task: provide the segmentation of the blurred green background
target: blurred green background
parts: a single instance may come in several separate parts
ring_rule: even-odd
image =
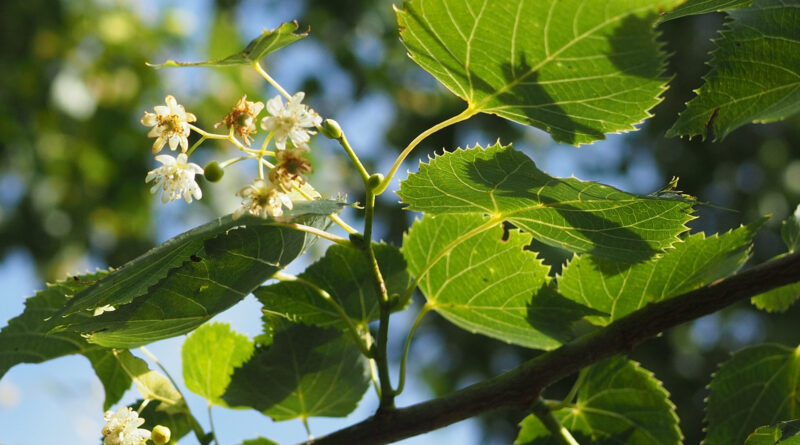
[[[157,242],[238,206],[234,191],[244,183],[234,174],[218,185],[200,182],[205,196],[199,205],[161,204],[149,193],[143,177],[154,165],[141,115],[172,93],[209,130],[244,93],[264,101],[275,95],[252,70],[246,68],[154,70],[144,64],[168,59],[197,60],[234,53],[262,30],[296,18],[312,37],[269,57],[264,66],[290,91],[305,90],[308,103],[323,116],[339,120],[370,171],[386,171],[401,148],[422,130],[461,111],[464,105],[408,59],[398,37],[391,0],[182,1],[46,0],[0,1],[0,258],[22,255],[42,283],[97,266],[117,266],[145,251]],[[649,193],[666,184],[671,176],[680,176],[680,189],[710,204],[698,206],[693,231],[721,232],[770,213],[774,217],[758,237],[752,260],[759,263],[783,251],[778,226],[800,201],[800,116],[776,124],[744,126],[719,143],[670,139],[662,136],[703,79],[712,39],[725,20],[719,13],[670,21],[660,27],[670,58],[671,89],[640,131],[581,148],[554,145],[546,133],[483,115],[437,134],[425,141],[408,161],[408,169],[433,152],[477,143],[512,142],[551,174],[605,182],[633,192]],[[718,363],[734,350],[755,342],[772,341],[795,345],[800,341],[796,307],[785,314],[766,315],[743,303],[722,312],[674,329],[630,354],[663,381],[676,404],[687,443],[700,443],[705,387]],[[427,396],[440,395],[511,368],[537,353],[464,332],[434,315],[425,319],[412,349],[411,378],[423,380]],[[352,201],[363,199],[358,177],[352,173],[341,150],[321,138],[315,138],[313,185],[329,194],[347,193]],[[471,443],[504,444],[514,440],[516,424],[526,413],[501,411],[482,417]],[[378,235],[397,245],[414,215],[400,209],[397,196],[388,192],[378,201]],[[25,294],[3,294],[0,326],[21,311]],[[196,155],[223,158],[222,147],[206,144]],[[545,249],[547,260],[557,268],[565,256]],[[566,380],[544,395],[563,396],[570,382]],[[403,338],[399,327],[391,343],[397,354]],[[350,210],[344,217],[359,225],[359,214]]]

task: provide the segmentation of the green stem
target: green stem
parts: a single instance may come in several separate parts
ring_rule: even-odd
[[[340,144],[345,150],[349,157],[361,176],[363,181],[366,185],[370,175],[352,148],[344,133],[337,139]]]
[[[408,355],[412,338],[423,317],[434,307],[429,304],[425,304],[415,320],[407,337],[402,356],[400,367],[400,371],[398,385],[394,392],[395,396],[399,395],[403,391],[406,379],[406,368]]]
[[[191,155],[199,145],[207,139],[207,136],[205,136],[201,135],[200,139],[196,142],[188,149],[186,153],[187,157]]]
[[[468,119],[478,112],[469,107],[467,109],[455,116],[437,124],[428,129],[423,132],[410,142],[406,148],[402,151],[381,183],[375,188],[374,193],[378,195],[382,194],[386,189],[404,160],[420,142],[432,134],[442,129],[454,124]]]
[[[308,422],[308,418],[304,416],[303,418],[302,416],[302,422],[306,431],[309,441],[309,442],[313,442],[314,437],[312,433],[311,432],[310,427]]]
[[[562,426],[557,418],[553,414],[542,397],[538,397],[531,408],[532,413],[540,420],[560,445],[580,445],[574,438],[567,429]]]
[[[281,281],[294,281],[305,285],[309,287],[319,294],[323,299],[331,305],[345,324],[347,325],[348,329],[363,355],[367,357],[373,357],[368,346],[364,344],[357,328],[341,306],[329,293],[312,282],[296,276],[280,271],[273,276],[273,277]]]
[[[186,399],[176,382],[168,371],[160,362],[157,357],[153,354],[144,346],[140,346],[139,350],[153,362],[158,366],[172,384],[175,389],[184,401],[183,407],[189,419],[193,431],[196,437],[201,444],[204,443],[206,435],[205,431],[195,417],[191,412],[188,405],[185,401]]]
[[[282,87],[263,69],[257,60],[253,65],[256,70],[266,81],[280,92],[286,99],[290,99],[291,95]]]
[[[219,444],[216,431],[214,426],[212,412],[212,405],[210,402],[208,405],[208,413],[210,428],[216,445],[220,445]]]
[[[588,368],[584,368],[579,372],[578,376],[569,393],[563,400],[564,403],[570,403],[574,400],[588,373]]]
[[[376,362],[381,389],[379,410],[389,410],[394,408],[394,394],[389,373],[388,356],[387,352],[389,319],[391,311],[391,304],[383,277],[373,250],[371,238],[374,219],[374,213],[375,197],[374,190],[368,183],[366,194],[364,238],[365,242],[364,251],[374,278],[379,301],[380,315],[378,334],[375,347],[374,358]]]
[[[322,238],[327,239],[335,243],[348,247],[352,248],[353,247],[352,243],[349,239],[343,238],[326,231],[310,226],[298,223],[286,223],[281,225],[297,230],[312,234]]]

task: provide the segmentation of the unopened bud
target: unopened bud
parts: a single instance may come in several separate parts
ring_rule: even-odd
[[[374,173],[376,174],[373,174],[368,178],[367,185],[369,188],[374,189],[379,186],[384,179],[383,175],[379,173]]]
[[[338,139],[342,137],[343,132],[338,122],[332,119],[324,119],[322,126],[318,128],[325,136],[331,139]]]
[[[162,425],[158,425],[153,428],[150,439],[157,445],[162,445],[166,444],[170,441],[171,433],[170,429],[167,427]]]
[[[217,182],[224,176],[224,171],[219,165],[216,161],[211,161],[205,166],[204,171],[204,175],[206,179],[210,182]]]

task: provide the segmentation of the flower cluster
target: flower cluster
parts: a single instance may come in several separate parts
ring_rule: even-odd
[[[145,429],[139,428],[145,421],[143,418],[139,418],[137,412],[127,407],[122,407],[115,413],[109,410],[105,413],[104,418],[107,422],[102,431],[104,438],[103,445],[144,445],[151,436],[151,432]]]
[[[307,199],[316,199],[320,195],[306,184],[305,175],[313,171],[310,162],[304,155],[309,152],[310,137],[322,123],[322,118],[310,108],[302,103],[305,93],[298,92],[284,102],[281,96],[275,96],[266,103],[249,101],[245,94],[215,128],[223,125],[231,131],[227,136],[207,133],[189,124],[197,120],[194,114],[188,112],[170,95],[165,98],[166,106],[155,106],[153,114],[146,111],[141,124],[153,127],[147,136],[157,138],[153,146],[153,152],[157,153],[168,143],[173,151],[180,145],[181,152],[178,156],[160,155],[154,158],[163,165],[148,172],[145,182],[153,182],[151,193],[161,192],[161,202],[166,203],[183,197],[189,203],[202,198],[202,192],[195,179],[196,175],[205,174],[208,180],[214,182],[222,177],[222,168],[245,159],[256,159],[259,164],[259,175],[253,183],[240,189],[236,195],[242,198],[241,206],[234,213],[233,217],[237,218],[246,213],[265,218],[283,216],[284,208],[293,209],[293,204],[289,194],[304,187],[300,195]],[[246,154],[223,162],[213,161],[204,169],[188,160],[195,147],[208,138],[229,141]],[[252,135],[257,133],[258,116],[265,107],[269,115],[261,119],[260,126],[269,133],[260,151],[248,148],[253,141]],[[188,137],[192,128],[201,135],[201,140],[189,149]],[[271,152],[266,149],[270,140],[274,141],[275,151]],[[274,157],[274,164],[262,159],[266,155]],[[262,165],[270,167],[267,174],[263,174]]]

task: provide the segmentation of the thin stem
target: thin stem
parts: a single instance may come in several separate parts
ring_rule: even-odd
[[[229,166],[244,160],[250,159],[253,157],[249,156],[240,156],[242,157],[232,158],[227,160],[220,163],[219,162],[219,167],[223,169]]]
[[[280,92],[286,99],[290,99],[291,95],[283,88],[263,69],[257,60],[253,65],[256,70],[266,81]]]
[[[217,434],[214,426],[212,412],[212,405],[210,402],[208,405],[208,413],[210,428],[216,445],[219,445]]]
[[[575,398],[586,377],[588,373],[588,368],[584,368],[579,372],[578,376],[569,393],[563,400],[564,403],[571,403]]]
[[[186,399],[176,382],[168,371],[160,362],[157,357],[153,354],[144,346],[140,346],[139,350],[154,363],[157,365],[166,376],[180,396],[185,401]],[[202,427],[190,410],[188,404],[184,403],[183,406],[186,414],[188,415],[192,430],[200,443],[204,443],[203,441],[206,435],[206,434]]]
[[[353,323],[351,319],[342,307],[329,293],[312,282],[279,270],[273,277],[281,281],[297,282],[305,285],[309,287],[319,294],[324,300],[330,304],[337,313],[340,319],[347,325],[348,329],[363,355],[367,357],[372,357],[368,345],[364,344],[357,328]]]
[[[191,124],[188,124],[190,128],[199,134],[203,137],[207,139],[220,140],[226,140],[234,144],[238,149],[247,153],[252,153],[254,150],[248,148],[244,145],[231,133],[224,135],[206,132],[206,131],[202,129]]]
[[[343,132],[342,134],[337,140],[342,146],[345,150],[349,157],[361,176],[365,184],[366,184],[369,178],[370,174],[369,174],[352,148]]]
[[[311,234],[315,235],[322,238],[327,239],[336,243],[348,247],[352,247],[352,242],[348,239],[340,237],[326,231],[310,226],[298,223],[287,223],[282,225]]]
[[[411,341],[417,328],[419,325],[422,319],[433,307],[432,305],[426,303],[421,310],[415,320],[408,335],[405,343],[401,361],[398,385],[394,392],[395,396],[399,395],[403,391],[406,379],[406,372],[407,360],[410,348]]]
[[[351,234],[354,233],[358,233],[358,230],[349,225],[336,214],[330,214],[329,217],[332,221],[341,227],[346,231]]]
[[[386,189],[404,160],[420,142],[432,134],[442,129],[454,124],[465,120],[475,115],[478,111],[468,108],[455,116],[437,124],[426,130],[411,141],[398,157],[382,182],[376,187],[374,191],[376,195],[382,194]]]
[[[200,139],[196,142],[188,149],[186,153],[187,157],[191,155],[199,145],[207,139],[207,137],[202,135],[201,135]]]
[[[313,442],[314,438],[312,433],[311,432],[307,417],[303,416],[302,418],[302,422],[306,431],[309,441],[309,442]]]
[[[563,427],[558,420],[553,414],[542,397],[538,397],[531,408],[532,413],[541,421],[558,443],[562,445],[580,445],[574,438],[567,429]]]

